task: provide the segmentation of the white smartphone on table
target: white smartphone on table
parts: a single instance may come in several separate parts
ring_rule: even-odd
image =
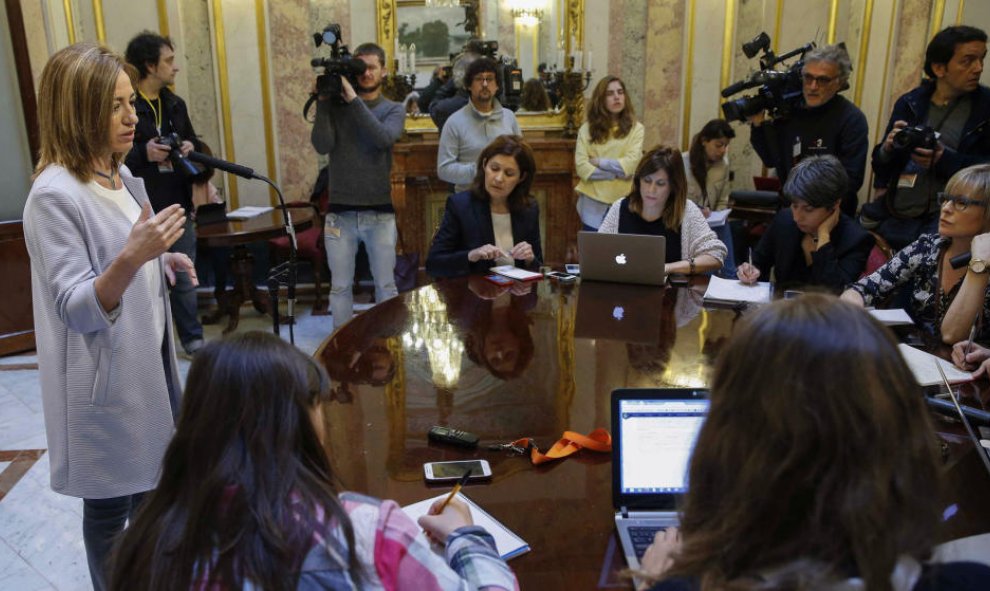
[[[424,475],[427,482],[449,482],[459,480],[469,469],[471,473],[469,480],[490,479],[492,474],[489,462],[483,459],[437,462],[428,462],[423,465]]]

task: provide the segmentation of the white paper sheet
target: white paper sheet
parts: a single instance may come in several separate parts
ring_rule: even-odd
[[[465,502],[470,508],[474,524],[482,527],[492,535],[495,541],[497,550],[503,559],[507,560],[530,551],[529,545],[521,538],[503,525],[462,493],[458,493],[457,498]],[[432,505],[436,500],[445,498],[449,493],[444,494],[403,507],[404,512],[415,521],[422,515],[426,515]]]

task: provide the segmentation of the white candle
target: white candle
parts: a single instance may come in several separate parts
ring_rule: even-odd
[[[404,74],[407,69],[407,48],[405,44],[400,45],[398,55],[398,74]]]
[[[562,49],[557,51],[557,68],[562,70],[566,69],[566,65],[564,62],[564,52]]]
[[[415,43],[411,43],[409,47],[408,54],[408,64],[410,74],[415,74],[416,68],[416,47]]]
[[[592,53],[590,50],[585,53],[585,58],[584,65],[586,71],[591,72],[592,70]]]

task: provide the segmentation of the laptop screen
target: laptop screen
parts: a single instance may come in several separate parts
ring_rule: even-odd
[[[699,432],[708,409],[709,401],[705,399],[624,399],[618,401],[620,450],[618,491],[623,495],[655,495],[684,494],[687,489],[687,474],[690,458]]]

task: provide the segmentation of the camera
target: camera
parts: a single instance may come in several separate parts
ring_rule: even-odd
[[[311,68],[323,68],[323,73],[316,78],[316,93],[343,102],[342,94],[343,90],[341,77],[346,78],[356,90],[358,86],[358,77],[364,73],[367,67],[364,61],[353,57],[349,52],[347,46],[341,44],[341,28],[339,24],[331,23],[325,27],[323,31],[313,35],[316,47],[326,44],[331,47],[331,57],[315,58],[311,60]]]
[[[157,141],[161,144],[169,146],[170,150],[168,156],[170,162],[174,170],[179,172],[182,177],[186,178],[198,175],[202,171],[182,154],[181,149],[182,139],[177,133],[173,132],[167,135],[160,136]]]
[[[892,146],[894,154],[909,154],[917,148],[927,149],[932,150],[936,148],[938,140],[937,133],[931,127],[919,125],[917,126],[904,128],[894,135],[892,139]]]
[[[804,63],[804,55],[816,46],[813,42],[779,56],[775,55],[771,48],[771,39],[767,33],[762,32],[752,40],[742,44],[744,54],[751,59],[761,52],[760,69],[745,80],[739,81],[722,90],[721,94],[724,99],[746,89],[758,88],[756,95],[747,95],[722,103],[722,110],[727,120],[746,121],[748,117],[767,111],[774,117],[785,116],[803,104],[803,91],[802,70]],[[797,61],[781,70],[777,69],[778,65],[794,57],[799,57]]]

